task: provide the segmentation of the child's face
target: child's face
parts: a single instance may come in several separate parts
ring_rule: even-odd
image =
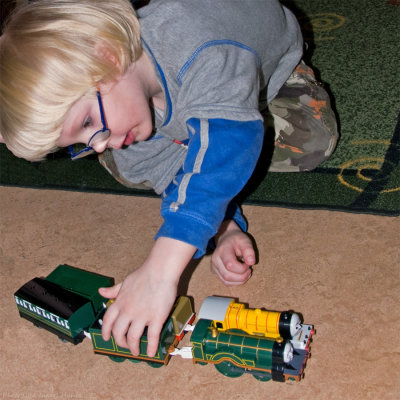
[[[129,145],[133,143],[146,140],[152,132],[152,118],[149,104],[150,96],[144,84],[129,71],[115,82],[102,85],[98,88],[101,94],[106,124],[111,133],[108,139],[98,144],[93,144],[93,148],[97,153],[101,153],[107,148],[119,149],[124,145]],[[101,118],[98,101],[95,97],[90,98],[83,96],[68,111],[60,139],[58,141],[58,146],[63,147],[78,143],[87,144],[94,133],[102,128]]]

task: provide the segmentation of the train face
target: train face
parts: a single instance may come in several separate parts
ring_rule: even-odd
[[[147,357],[147,328],[140,339],[140,352],[139,356],[133,356],[128,348],[119,347],[112,336],[109,341],[104,341],[101,334],[101,320],[97,320],[89,329],[94,351],[97,354],[107,355],[114,361],[118,362],[127,359],[133,362],[138,361],[145,361],[155,368],[167,364],[170,358],[170,354],[183,336],[183,329],[187,324],[192,322],[195,316],[189,299],[184,296],[180,296],[177,300],[169,317],[164,325],[161,333],[157,351],[155,357]]]
[[[45,278],[35,278],[23,285],[14,295],[20,316],[57,335],[62,339],[76,344],[82,341],[85,336],[84,331],[93,323],[104,308],[103,303],[104,299],[98,294],[98,288],[104,286],[110,286],[114,284],[114,279],[66,265],[61,265]]]

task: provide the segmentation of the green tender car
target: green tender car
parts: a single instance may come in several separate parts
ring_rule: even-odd
[[[60,265],[45,278],[35,278],[23,285],[14,295],[20,316],[57,335],[62,339],[76,344],[81,342],[85,336],[84,331],[89,328],[105,308],[104,302],[108,301],[98,294],[99,287],[109,287],[115,283],[113,278],[101,275],[66,265]]]
[[[127,359],[133,362],[146,361],[151,367],[160,367],[167,364],[170,358],[170,354],[175,348],[184,335],[184,330],[185,326],[193,321],[195,316],[189,298],[185,296],[180,296],[176,302],[169,317],[163,327],[160,336],[157,352],[155,357],[148,357],[146,353],[147,347],[147,327],[141,338],[140,343],[140,352],[139,356],[133,356],[128,348],[119,347],[112,336],[108,341],[103,340],[101,333],[101,319],[97,320],[89,329],[93,345],[93,349],[96,354],[106,355],[115,362],[121,362]]]

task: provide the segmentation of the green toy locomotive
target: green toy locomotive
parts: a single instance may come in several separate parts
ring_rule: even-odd
[[[191,358],[196,365],[213,364],[219,372],[226,376],[237,377],[247,372],[262,381],[272,380],[281,381],[302,379],[305,366],[310,354],[310,345],[314,331],[313,326],[302,324],[298,314],[289,311],[281,313],[257,309],[250,309],[230,298],[211,296],[205,300],[200,310],[196,325],[191,325],[195,317],[190,300],[185,295],[178,298],[161,332],[157,353],[154,358],[146,355],[147,341],[147,330],[143,335],[140,342],[140,356],[133,356],[128,349],[119,347],[112,336],[107,342],[103,339],[101,333],[102,317],[107,309],[106,300],[97,293],[99,288],[113,285],[115,279],[66,265],[60,265],[45,278],[35,278],[23,285],[14,295],[20,316],[55,334],[64,340],[77,344],[86,336],[92,340],[94,353],[108,356],[112,361],[120,362],[128,359],[133,362],[143,361],[153,367],[159,367],[167,364],[171,356],[179,355],[183,358]],[[192,331],[190,340],[191,346],[179,348],[178,344],[188,330]]]

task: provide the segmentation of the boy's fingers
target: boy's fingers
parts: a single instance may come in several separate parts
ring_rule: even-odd
[[[99,288],[99,291],[100,295],[106,298],[112,299],[116,298],[120,290],[122,283],[120,283],[111,287],[107,287]]]
[[[114,323],[117,318],[119,314],[118,309],[112,305],[111,305],[106,312],[103,318],[102,331],[102,336],[105,341],[109,340],[111,336],[111,331],[113,327]]]
[[[212,269],[223,283],[228,286],[240,285],[246,282],[251,276],[251,269],[247,266],[245,264],[239,263],[243,272],[238,273],[234,272],[228,270],[222,259],[218,257],[219,258],[215,259],[212,265]]]
[[[135,319],[135,321],[131,323],[129,330],[126,336],[127,340],[127,346],[131,352],[134,356],[138,356],[140,353],[140,340],[145,328],[145,324],[143,322],[137,321]]]
[[[220,273],[216,272],[222,282],[227,286],[238,286],[243,284],[249,280],[251,276],[251,271],[247,272],[247,273],[239,275],[240,274],[230,274],[229,276],[225,275],[225,279]]]
[[[242,252],[242,258],[245,264],[249,265],[247,266],[252,266],[254,265],[256,261],[254,248],[251,245],[250,247],[246,247]]]
[[[246,237],[246,240],[242,241],[236,243],[234,247],[234,251],[237,257],[249,266],[251,266],[255,264],[256,260],[254,247],[249,237]]]
[[[221,258],[221,262],[226,270],[233,273],[237,274],[241,274],[245,273],[248,269],[249,266],[242,262],[238,260],[236,256],[230,253],[226,255],[221,255],[220,260]]]
[[[118,345],[119,346],[124,348],[128,348],[129,346],[127,339],[127,335],[128,331],[132,327],[132,323],[130,319],[126,317],[125,318],[120,314],[119,314],[117,319],[116,319],[112,328],[112,333],[115,341]]]
[[[127,345],[123,346],[129,349],[134,356],[138,356],[141,352],[140,345],[140,340],[143,334],[146,324],[138,321],[135,321],[131,323],[130,327],[126,336]],[[147,335],[147,348],[146,352],[149,357],[153,357],[156,355],[158,347],[159,337],[162,327],[162,325],[154,324],[148,326]],[[117,340],[115,341],[119,344]]]
[[[162,327],[162,325],[160,325],[156,323],[156,324],[149,325],[148,330],[147,337],[148,341],[147,348],[147,354],[149,357],[153,357],[156,355],[158,346],[159,338]]]

